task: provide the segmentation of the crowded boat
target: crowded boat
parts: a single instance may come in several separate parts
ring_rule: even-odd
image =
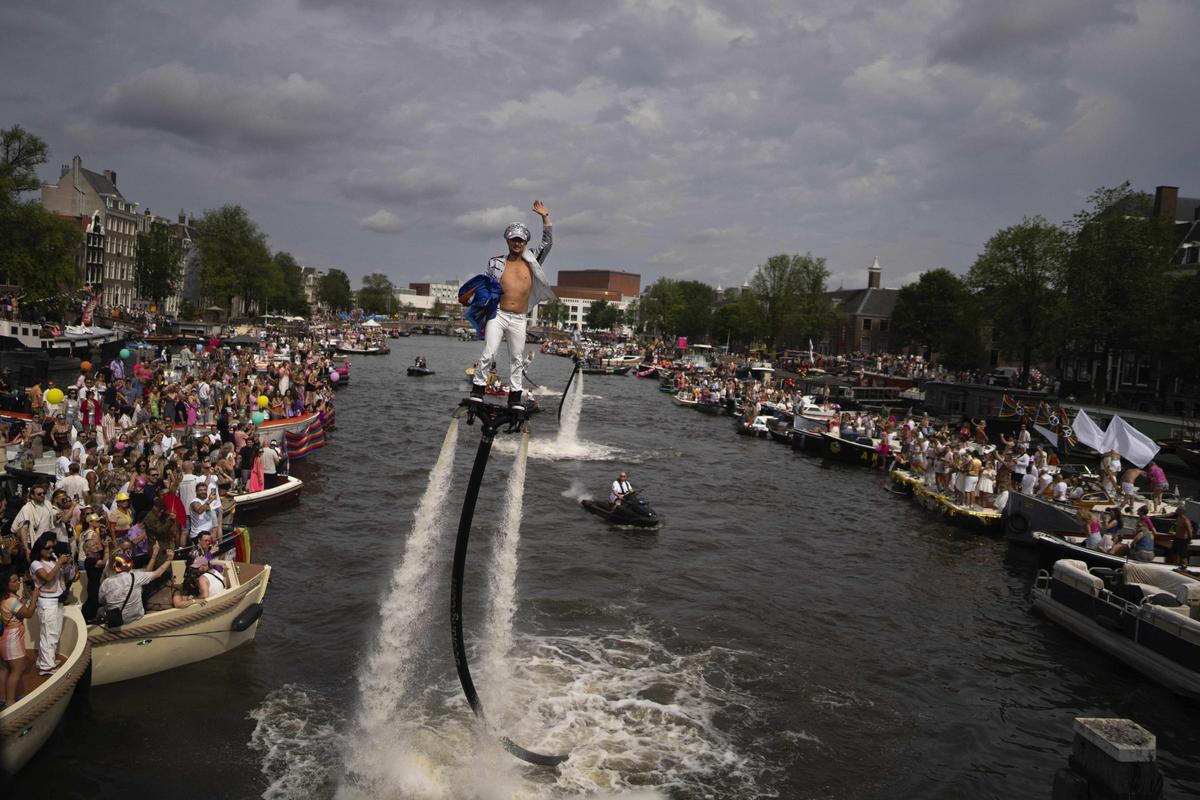
[[[304,482],[292,468],[329,442],[336,428],[334,390],[348,378],[350,364],[343,354],[379,346],[379,332],[330,320],[296,330],[253,330],[200,341],[129,341],[107,361],[80,360],[73,378],[35,382],[0,414],[6,468],[0,482],[0,570],[6,579],[0,609],[4,624],[3,697],[0,715],[5,773],[12,774],[28,761],[57,725],[77,684],[86,679],[93,687],[128,680],[218,656],[254,639],[264,607],[272,567],[253,561],[248,522],[300,497]]]

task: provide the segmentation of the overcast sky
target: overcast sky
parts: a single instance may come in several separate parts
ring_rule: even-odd
[[[770,254],[808,251],[828,259],[832,288],[864,286],[871,258],[879,256],[886,286],[899,286],[932,267],[966,271],[991,233],[1028,215],[1068,219],[1094,189],[1130,180],[1139,188],[1178,184],[1184,196],[1200,196],[1199,126],[1200,4],[1194,0],[874,0],[755,2],[659,0],[271,0],[208,2],[5,0],[0,12],[0,126],[19,124],[46,140],[52,153],[42,177],[52,182],[75,153],[92,170],[114,169],[124,196],[164,216],[240,203],[261,226],[275,250],[288,250],[304,265],[343,268],[356,286],[368,272],[383,271],[395,282],[466,277],[502,250],[501,230],[515,218],[538,230],[529,204],[540,197],[551,210],[558,241],[546,269],[607,268],[639,272],[645,285],[662,275],[739,286]]]

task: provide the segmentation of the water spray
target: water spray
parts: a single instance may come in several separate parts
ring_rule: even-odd
[[[506,434],[519,431],[526,441],[529,434],[523,410],[515,409],[464,399],[456,414],[466,413],[469,426],[477,419],[481,425],[481,437],[463,503],[458,529],[451,576],[451,621],[453,649],[457,673],[466,698],[477,718],[486,723],[486,717],[472,678],[466,654],[463,630],[462,602],[467,549],[477,499],[495,435],[504,427]],[[546,755],[529,751],[501,734],[500,741],[505,750],[528,763],[540,766],[554,767],[565,761],[568,755]]]

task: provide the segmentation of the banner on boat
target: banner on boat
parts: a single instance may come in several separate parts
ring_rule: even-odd
[[[289,460],[305,457],[325,445],[325,413],[321,412],[301,433],[284,432],[286,455]]]

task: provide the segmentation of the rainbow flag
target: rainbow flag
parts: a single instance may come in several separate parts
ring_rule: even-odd
[[[297,433],[285,432],[285,449],[288,460],[304,457],[325,445],[325,433],[323,419],[324,413],[312,421],[303,432]]]
[[[236,527],[233,532],[235,539],[235,560],[240,562],[247,563],[251,563],[251,547],[250,532],[248,528],[244,527]]]

